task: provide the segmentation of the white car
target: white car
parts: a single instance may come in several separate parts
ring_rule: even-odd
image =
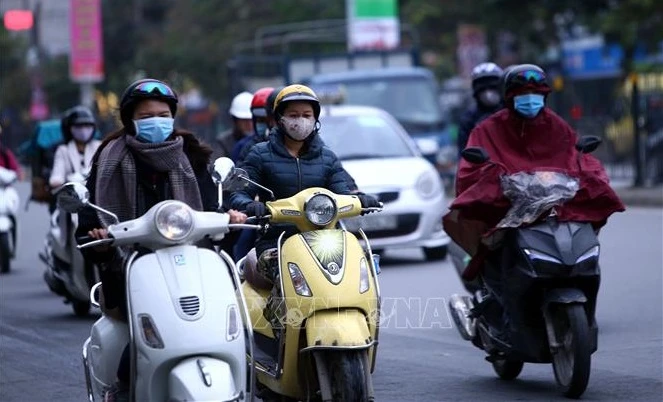
[[[427,260],[445,259],[450,239],[442,228],[442,217],[446,212],[447,206],[441,180],[434,166],[423,157],[415,143],[402,126],[389,114],[381,109],[363,106],[339,106],[323,105],[320,119],[321,123],[320,134],[325,142],[337,155],[362,192],[375,195],[385,204],[382,212],[344,220],[345,228],[355,233],[361,227],[368,237],[374,250],[402,247],[422,247]]]

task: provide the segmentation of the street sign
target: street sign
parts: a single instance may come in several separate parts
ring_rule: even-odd
[[[104,65],[102,39],[101,4],[100,0],[70,0],[70,38],[71,42],[70,65],[70,77],[74,82],[81,83],[93,83],[103,81],[104,77]]]
[[[397,0],[346,0],[346,5],[348,37],[348,51],[389,50],[398,48],[400,41],[400,30]]]

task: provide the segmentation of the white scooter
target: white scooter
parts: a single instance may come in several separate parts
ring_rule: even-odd
[[[0,166],[0,273],[8,273],[10,270],[11,261],[14,257],[16,252],[17,228],[16,221],[16,217],[19,206],[19,195],[13,185],[17,178],[16,172]]]
[[[71,303],[74,313],[78,316],[86,316],[91,309],[90,293],[91,287],[100,280],[95,265],[85,261],[82,254],[78,248],[75,235],[78,224],[78,215],[70,213],[57,208],[51,216],[51,222],[49,230],[46,236],[44,251],[38,255],[47,266],[43,277],[52,292],[65,298],[64,303]],[[85,177],[79,173],[74,173],[67,176],[68,182],[84,183]],[[56,196],[60,188],[53,191]]]
[[[253,381],[253,337],[247,309],[232,259],[226,254],[193,245],[199,240],[219,237],[232,228],[258,229],[259,225],[229,224],[229,214],[195,211],[182,202],[171,200],[158,203],[140,218],[108,226],[109,239],[92,241],[79,247],[90,247],[106,244],[117,246],[139,246],[147,252],[134,252],[125,261],[128,325],[104,315],[93,325],[90,336],[84,344],[83,355],[89,400],[94,401],[104,388],[114,382],[121,354],[128,342],[131,353],[131,401],[252,401]],[[67,183],[58,196],[60,207],[69,212],[76,212],[87,206],[113,217],[117,221],[117,216],[88,202],[89,194],[81,183]],[[92,290],[90,296],[95,306],[99,306],[96,296],[98,284]]]

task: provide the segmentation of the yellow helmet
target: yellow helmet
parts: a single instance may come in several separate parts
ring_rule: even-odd
[[[320,112],[320,102],[317,96],[313,90],[306,86],[298,84],[294,84],[285,87],[279,92],[274,102],[273,108],[274,114],[277,119],[282,116],[286,103],[292,101],[303,101],[311,103],[313,107],[316,120],[319,118]]]

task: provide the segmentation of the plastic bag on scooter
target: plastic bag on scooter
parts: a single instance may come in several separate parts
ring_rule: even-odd
[[[540,171],[532,173],[522,172],[501,176],[501,186],[503,193],[511,202],[511,207],[504,218],[498,223],[497,228],[512,228],[535,222],[543,213],[572,199],[579,190],[579,180],[562,173],[550,171]]]

